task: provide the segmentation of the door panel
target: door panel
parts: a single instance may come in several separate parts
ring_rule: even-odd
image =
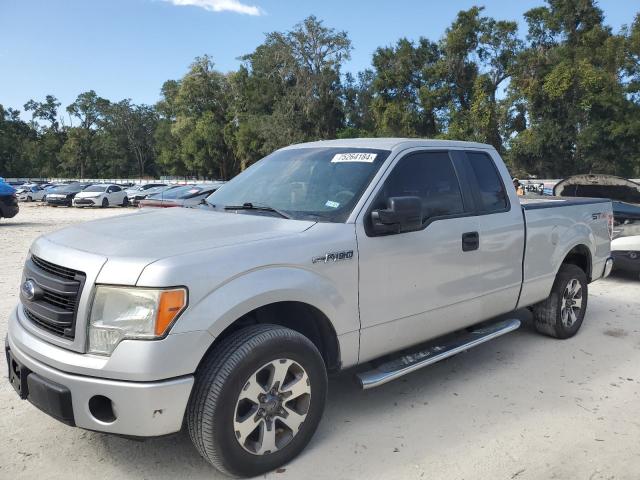
[[[524,251],[524,221],[519,201],[510,197],[507,190],[511,185],[505,185],[497,166],[503,164],[498,158],[494,159],[486,152],[468,151],[466,155],[468,164],[468,176],[471,191],[476,193],[480,242],[479,250],[482,260],[477,264],[479,285],[481,286],[484,301],[479,312],[479,320],[489,318],[515,309],[522,279],[522,262]],[[508,175],[505,168],[504,174]]]
[[[447,152],[422,152],[409,154],[396,162],[364,217],[356,225],[360,272],[361,362],[473,323],[473,313],[469,308],[468,302],[483,292],[478,278],[481,255],[480,249],[463,250],[463,235],[478,231],[481,246],[482,236],[477,218],[470,213],[468,202],[463,202],[456,175]],[[367,224],[369,210],[383,207],[385,196],[420,195],[423,200],[423,210],[426,214],[424,228],[420,231],[384,236],[372,236]],[[406,162],[424,162],[425,168],[418,168],[409,179],[404,174],[399,188],[395,169],[406,168]]]

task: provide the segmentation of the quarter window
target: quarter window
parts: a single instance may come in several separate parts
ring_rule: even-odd
[[[482,213],[486,213],[497,212],[506,210],[508,205],[507,194],[498,172],[491,157],[484,153],[478,152],[467,152],[470,166],[477,182],[478,190],[480,197],[480,209]]]
[[[374,209],[381,209],[386,207],[388,198],[392,197],[413,196],[419,197],[422,201],[423,222],[435,217],[439,217],[464,213],[463,201],[458,180],[451,161],[447,152],[421,152],[402,158],[386,180],[384,185],[374,204]]]

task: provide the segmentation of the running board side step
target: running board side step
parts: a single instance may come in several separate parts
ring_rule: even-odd
[[[442,337],[413,351],[403,351],[401,355],[378,365],[374,369],[356,374],[356,378],[362,389],[370,389],[384,384],[417,370],[445,359],[520,328],[521,322],[517,319],[509,319],[480,327],[470,331]]]

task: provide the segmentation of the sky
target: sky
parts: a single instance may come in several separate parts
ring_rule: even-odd
[[[323,20],[326,26],[347,31],[353,46],[352,57],[345,67],[346,71],[356,72],[370,66],[371,56],[377,47],[391,45],[400,37],[439,39],[458,11],[476,5],[484,5],[486,15],[499,19],[519,21],[522,36],[527,34],[522,14],[533,7],[543,5],[543,0],[324,0],[320,1],[298,0],[0,0],[0,105],[21,109],[29,99],[43,100],[46,94],[54,94],[65,108],[81,92],[93,89],[101,96],[116,101],[129,97],[136,103],[156,103],[161,86],[166,79],[180,79],[196,56],[210,54],[218,69],[224,72],[238,68],[240,56],[252,52],[264,39],[264,34],[273,31],[286,31],[312,13]],[[640,9],[640,0],[598,0],[607,22],[616,32],[625,24],[630,24]]]

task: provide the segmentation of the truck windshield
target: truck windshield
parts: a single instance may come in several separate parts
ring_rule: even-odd
[[[218,210],[232,210],[236,207],[243,213],[268,214],[270,209],[286,213],[288,217],[296,219],[311,219],[330,222],[345,222],[357,202],[371,180],[391,151],[362,148],[296,148],[277,151],[253,165],[224,185],[207,198],[207,202]]]

